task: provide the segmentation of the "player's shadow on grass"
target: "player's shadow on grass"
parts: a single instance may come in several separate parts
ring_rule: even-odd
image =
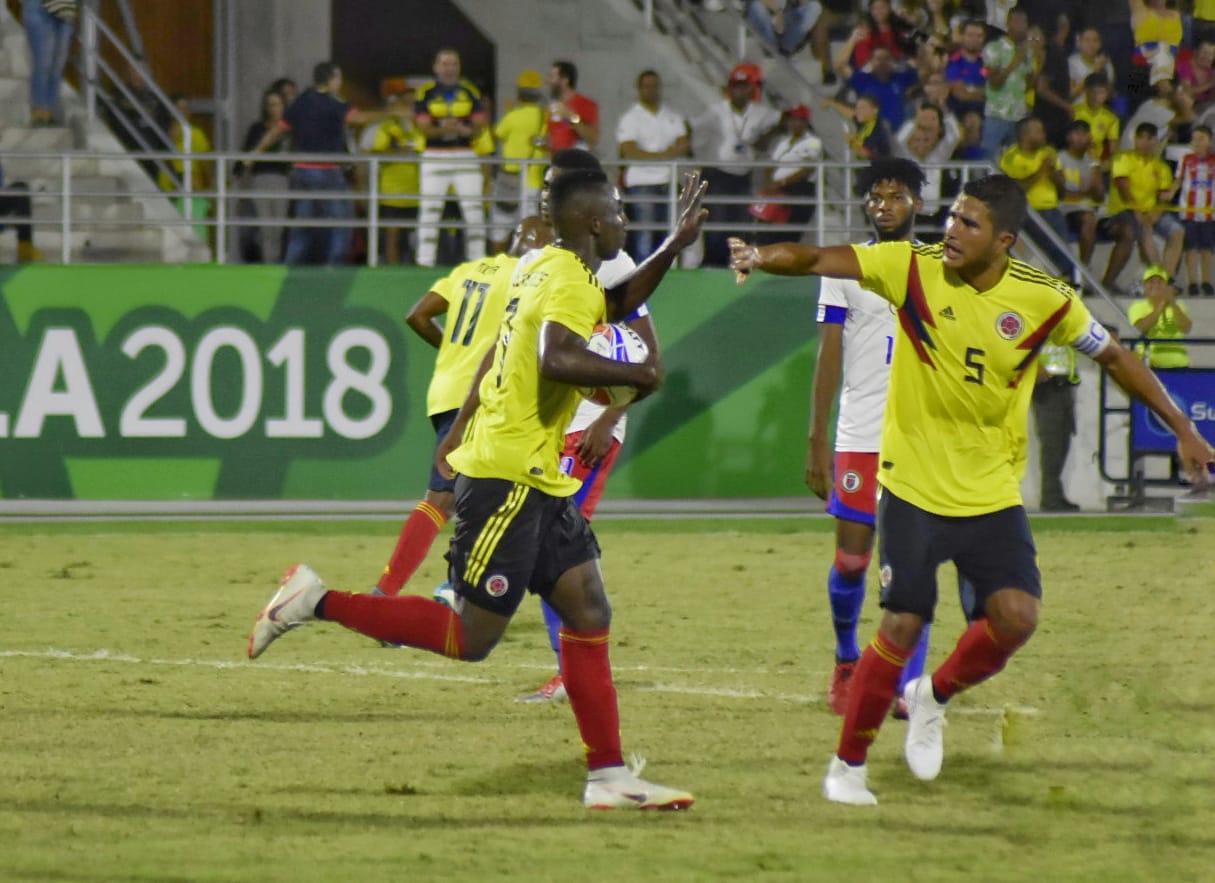
[[[559,789],[560,803],[553,807],[553,812],[533,815],[511,812],[486,817],[485,795],[453,795],[446,791],[416,795],[420,799],[431,801],[431,807],[423,811],[410,807],[411,797],[368,789],[365,793],[366,808],[358,812],[307,809],[269,804],[262,806],[195,803],[184,807],[157,805],[37,800],[6,802],[4,810],[10,814],[65,818],[77,823],[90,819],[146,819],[152,822],[170,820],[197,822],[209,820],[239,821],[243,826],[252,827],[267,824],[316,824],[331,830],[335,827],[352,826],[362,829],[380,829],[397,835],[402,830],[449,830],[453,828],[543,830],[585,826],[587,811],[583,811],[576,791],[572,796],[567,786]],[[647,820],[655,816],[682,815],[687,813],[626,813],[632,819]],[[447,802],[440,808],[432,802],[468,799],[466,816],[460,817],[464,805]],[[578,782],[562,780],[566,786]]]
[[[88,713],[99,718],[120,719],[144,719],[197,721],[281,723],[285,724],[318,723],[338,724],[387,723],[433,723],[437,726],[450,726],[451,718],[450,713],[441,712],[425,713],[412,712],[404,708],[393,711],[343,711],[327,712],[320,710],[284,711],[232,710],[198,711],[159,709],[93,708]]]

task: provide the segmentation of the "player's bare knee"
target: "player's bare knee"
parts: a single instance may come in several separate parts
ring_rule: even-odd
[[[997,634],[1004,640],[1021,644],[1028,640],[1035,631],[1038,623],[1038,601],[1033,595],[1017,590],[1005,590],[992,595],[992,602],[988,606],[988,617]]]
[[[589,594],[580,599],[580,603],[561,611],[562,619],[566,627],[576,632],[606,631],[610,628],[612,611],[606,595],[600,591],[597,595]]]

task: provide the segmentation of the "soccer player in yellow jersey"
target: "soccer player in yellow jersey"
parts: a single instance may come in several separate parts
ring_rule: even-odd
[[[312,619],[330,619],[368,636],[470,661],[485,659],[499,640],[527,590],[543,596],[559,612],[565,625],[561,637],[566,690],[586,751],[588,774],[582,801],[589,808],[681,809],[693,804],[691,793],[642,780],[623,763],[618,709],[607,649],[611,612],[598,563],[599,548],[593,533],[571,498],[579,482],[561,471],[558,457],[582,386],[633,385],[645,394],[660,385],[656,360],[634,365],[603,359],[585,348],[596,323],[619,319],[640,307],[682,248],[698,238],[706,213],[701,208],[705,187],[689,175],[675,231],[660,250],[636,270],[630,285],[607,294],[594,275],[602,261],[619,253],[626,226],[618,194],[602,171],[567,172],[551,185],[551,216],[558,239],[513,280],[494,349],[481,362],[478,380],[435,456],[443,474],[459,473],[455,487],[458,526],[449,551],[450,575],[459,599],[454,609],[430,598],[330,592],[305,564],[292,568],[255,623],[246,653],[256,659],[275,638]]]
[[[1067,345],[1096,360],[1130,394],[1146,403],[1177,436],[1180,461],[1199,485],[1215,453],[1141,360],[1112,340],[1068,286],[1009,255],[1027,214],[1025,191],[1007,175],[992,175],[968,182],[948,213],[943,242],[932,247],[894,241],[862,246],[814,247],[790,242],[757,248],[736,239],[731,242],[732,264],[741,281],[755,269],[783,275],[813,274],[856,280],[896,306],[899,322],[880,446],[878,530],[883,616],[877,634],[858,663],[837,749],[823,784],[827,800],[867,806],[878,802],[867,786],[866,756],[896,693],[899,675],[937,604],[937,566],[951,559],[973,586],[968,627],[947,659],[929,676],[909,682],[904,692],[910,714],[904,757],[916,778],[934,779],[942,766],[944,710],[950,697],[995,675],[1036,629],[1041,588],[1033,540],[1019,490],[1019,473],[1038,353],[1045,343]]]
[[[484,354],[494,345],[507,298],[511,277],[519,259],[506,255],[466,262],[456,267],[449,275],[435,282],[427,293],[415,303],[405,319],[410,328],[438,351],[427,397],[427,412],[436,434],[436,444],[446,435],[467,395]],[[405,522],[390,559],[377,583],[378,592],[396,596],[425,558],[436,537],[454,510],[453,481],[440,475],[432,463],[427,493]],[[446,313],[445,326],[437,320]]]

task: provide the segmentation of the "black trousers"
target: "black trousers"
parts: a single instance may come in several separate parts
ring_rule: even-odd
[[[18,217],[26,220],[15,225],[19,242],[32,242],[32,227],[29,221],[32,214],[31,200],[28,194],[28,186],[19,182],[5,185],[4,189],[23,192],[9,195],[0,195],[0,220],[6,217]]]
[[[1062,480],[1062,473],[1070,447],[1071,439],[1075,432],[1075,386],[1064,377],[1051,377],[1036,385],[1033,394],[1033,405],[1040,445],[1041,503],[1044,507],[1063,502],[1065,498]]]

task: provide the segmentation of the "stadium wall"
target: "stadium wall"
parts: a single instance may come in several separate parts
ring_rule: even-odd
[[[436,277],[433,270],[195,266],[47,266],[0,269],[0,496],[7,499],[152,500],[292,499],[375,500],[416,498],[424,489],[433,439],[425,399],[435,352],[406,329],[403,315]],[[631,410],[628,440],[607,494],[616,498],[784,497],[805,494],[802,482],[810,379],[815,348],[815,280],[767,277],[739,290],[726,270],[672,271],[652,302],[668,370],[665,388]]]

